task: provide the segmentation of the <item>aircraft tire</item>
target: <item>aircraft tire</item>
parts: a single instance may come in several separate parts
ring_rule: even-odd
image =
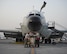
[[[22,42],[22,39],[19,39],[20,42]]]
[[[45,39],[45,44],[47,44],[47,39]]]
[[[51,39],[49,37],[48,42],[50,45],[51,43]]]
[[[20,39],[16,38],[16,42],[19,42],[19,40]]]

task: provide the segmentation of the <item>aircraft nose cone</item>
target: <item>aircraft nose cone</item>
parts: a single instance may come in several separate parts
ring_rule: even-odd
[[[42,26],[41,21],[39,17],[31,17],[28,24],[28,28],[33,31],[36,31],[40,30],[41,26]]]

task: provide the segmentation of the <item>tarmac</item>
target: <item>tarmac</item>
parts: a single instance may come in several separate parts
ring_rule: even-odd
[[[15,42],[15,40],[9,39],[3,39],[5,40],[0,40],[0,54],[67,54],[67,43],[59,43],[55,45],[51,44],[40,44],[40,47],[38,48],[24,48],[24,45],[22,44],[17,44],[13,43]]]

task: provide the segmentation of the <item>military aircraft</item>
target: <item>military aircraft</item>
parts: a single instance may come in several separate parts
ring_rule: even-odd
[[[0,30],[0,32],[4,32],[5,37],[9,37],[16,38],[16,42],[21,42],[24,35],[27,33],[31,31],[37,32],[41,35],[39,36],[45,37],[46,42],[47,44],[47,40],[50,44],[51,42],[51,38],[61,37],[62,37],[62,36],[64,33],[64,31],[61,31],[57,30],[53,27],[48,27],[48,24],[46,22],[45,17],[42,12],[41,12],[44,7],[45,7],[46,3],[45,1],[43,5],[40,10],[41,11],[34,10],[32,11],[24,18],[22,23],[20,24],[21,28],[20,27],[21,31],[15,31],[11,30],[13,31],[9,30]],[[66,32],[66,31],[65,30],[65,32]],[[56,36],[57,37],[55,37],[55,36]]]

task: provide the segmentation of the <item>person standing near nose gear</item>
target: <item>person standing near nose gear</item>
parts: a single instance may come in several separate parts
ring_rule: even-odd
[[[28,32],[25,36],[24,43],[26,48],[26,45],[28,48],[28,38],[29,34]]]
[[[35,43],[35,47],[38,46],[39,48],[39,39],[40,41],[39,33],[36,33]]]

